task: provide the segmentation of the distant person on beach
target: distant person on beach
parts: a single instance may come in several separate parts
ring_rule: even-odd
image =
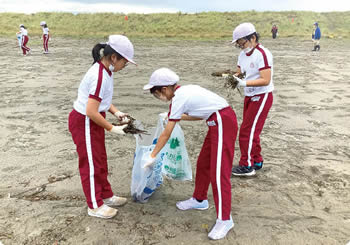
[[[208,132],[206,136],[200,153],[198,157],[194,192],[192,197],[186,200],[176,203],[177,208],[181,210],[205,210],[209,208],[208,199],[208,190],[211,183],[217,215],[216,223],[208,234],[209,238],[215,240],[224,238],[234,225],[231,214],[231,184],[230,179],[236,138],[238,127],[235,113],[224,98],[208,90],[197,85],[187,85],[181,86],[178,84],[179,78],[177,74],[168,68],[160,68],[153,72],[151,76],[148,84],[144,86],[144,90],[149,90],[152,95],[163,102],[170,102],[168,117],[168,121],[164,129],[159,138],[153,151],[149,153],[148,158],[144,167],[152,166],[155,162],[156,156],[160,152],[167,142],[176,124],[181,120],[193,121],[198,120],[205,120],[208,127]]]
[[[19,25],[20,31],[16,33],[21,35],[21,47],[23,54],[23,56],[25,56],[30,53],[31,49],[25,45],[28,43],[29,40],[27,28],[22,24]]]
[[[311,51],[319,51],[320,49],[320,45],[321,31],[319,26],[317,22],[315,22],[314,25],[313,33],[312,34],[312,38],[314,46],[314,49]]]
[[[243,119],[239,133],[239,140],[241,156],[238,166],[232,169],[233,176],[252,176],[256,174],[256,170],[260,170],[263,166],[263,158],[261,154],[260,136],[266,119],[273,102],[273,96],[272,91],[274,90],[273,79],[273,57],[269,50],[259,43],[259,36],[256,31],[254,25],[250,23],[242,23],[235,28],[233,32],[233,42],[236,47],[242,50],[239,55],[236,75],[243,73],[247,74],[244,79],[235,78],[239,81],[238,86],[244,87],[244,95],[245,93],[243,112]]]
[[[114,207],[123,205],[127,202],[127,198],[116,196],[112,191],[111,186],[107,179],[108,173],[107,157],[105,145],[105,130],[113,134],[121,135],[125,135],[124,128],[128,125],[118,126],[114,126],[105,119],[107,110],[116,117],[118,121],[125,123],[129,121],[126,114],[117,109],[112,103],[114,82],[113,73],[120,71],[129,63],[137,64],[133,61],[134,49],[132,44],[126,36],[118,35],[110,35],[107,43],[100,43],[95,45],[92,51],[94,62],[83,78],[79,86],[77,99],[74,103],[72,112],[69,115],[69,127],[79,158],[79,168],[82,185],[88,207],[88,215],[103,218],[111,218],[116,215],[117,211]],[[103,56],[100,58],[100,52],[103,48]]]
[[[278,27],[275,25],[274,24],[271,30],[273,40],[274,38],[275,40],[278,35]]]
[[[41,28],[42,26],[43,34],[42,38],[43,40],[43,44],[44,52],[42,53],[47,54],[49,53],[48,50],[49,32],[49,29],[45,21],[41,21],[40,24]]]

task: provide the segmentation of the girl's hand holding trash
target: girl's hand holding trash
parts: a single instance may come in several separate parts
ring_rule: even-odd
[[[121,135],[125,135],[125,133],[123,129],[127,127],[128,126],[126,123],[125,125],[117,126],[112,126],[112,127],[109,131],[109,132]]]
[[[238,83],[238,86],[245,87],[247,86],[247,81],[243,79],[241,79],[234,75],[232,75]]]
[[[118,111],[113,114],[117,119],[120,123],[125,124],[126,124],[131,120],[128,118],[128,114],[126,113],[120,112],[122,111]]]

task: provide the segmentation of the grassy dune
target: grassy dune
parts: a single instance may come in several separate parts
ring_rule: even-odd
[[[180,12],[172,14],[167,13],[151,14],[129,14],[126,22],[125,15],[120,13],[73,14],[69,13],[41,13],[26,15],[28,14],[4,13],[0,13],[0,36],[13,36],[18,30],[18,25],[22,23],[27,27],[30,35],[41,35],[42,31],[39,25],[40,21],[45,20],[47,23],[53,36],[66,36],[79,38],[100,37],[105,37],[112,33],[116,33],[125,34],[134,38],[148,38],[152,37],[165,38],[190,39],[230,39],[234,27],[240,23],[245,22],[252,22],[256,27],[261,36],[271,36],[271,28],[272,24],[277,24],[279,28],[279,37],[293,37],[310,38],[314,21],[319,22],[322,32],[323,37],[336,38],[350,38],[350,12],[336,12],[322,13],[299,11],[269,12],[263,12],[248,11],[244,12],[205,12],[194,14],[185,14]]]

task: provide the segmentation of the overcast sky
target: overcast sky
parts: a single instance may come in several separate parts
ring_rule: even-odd
[[[265,11],[281,11],[300,10],[321,12],[340,11],[350,11],[350,0],[260,0],[251,0],[247,1],[229,0],[143,0],[118,0],[103,0],[99,1],[93,0],[0,0],[0,12],[36,13],[37,12],[71,12],[75,13],[84,12],[115,12],[128,14],[129,13],[145,13],[168,12],[182,12],[191,13],[207,11],[244,11],[248,10]]]

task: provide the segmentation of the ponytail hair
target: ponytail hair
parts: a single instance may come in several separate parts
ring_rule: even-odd
[[[105,43],[98,43],[100,44],[96,44],[92,50],[92,55],[94,60],[93,64],[97,62],[101,59],[101,55],[100,53],[101,49],[106,49],[104,48],[108,45]]]
[[[98,43],[100,44],[96,44],[92,50],[92,55],[94,60],[93,64],[101,60],[101,49],[103,49],[103,56],[111,56],[112,54],[116,54],[117,58],[117,60],[124,58],[112,48],[111,47],[111,46],[105,43]]]

